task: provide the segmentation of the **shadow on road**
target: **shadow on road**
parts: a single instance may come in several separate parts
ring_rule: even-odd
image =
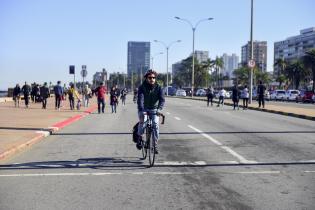
[[[24,163],[10,164],[0,165],[0,170],[19,170],[42,169],[78,169],[82,168],[99,169],[105,169],[114,170],[112,169],[123,170],[144,169],[148,168],[148,164],[145,164],[141,158],[133,157],[120,157],[116,158],[110,157],[102,157],[98,158],[85,158],[79,159],[75,161],[52,161],[34,162]],[[271,162],[249,163],[227,163],[199,164],[201,165],[193,164],[180,164],[176,165],[172,164],[165,164],[157,162],[153,168],[188,168],[227,167],[232,167],[255,166],[277,166],[300,165],[315,165],[315,161],[302,161],[294,162]]]
[[[219,132],[214,131],[210,132],[204,132],[202,133],[209,134],[225,134],[223,135],[232,134],[297,134],[301,133],[303,134],[308,133],[313,134],[311,133],[315,133],[315,131],[295,131],[289,130],[291,131],[234,131],[230,132],[224,131],[225,132],[217,131]],[[53,133],[52,135],[58,136],[77,135],[130,135],[133,133],[129,132],[91,132],[87,133]],[[198,132],[170,132],[164,133],[166,132],[160,132],[160,135],[174,135],[178,134],[182,135],[186,135],[201,134]],[[0,128],[1,130],[1,126]]]

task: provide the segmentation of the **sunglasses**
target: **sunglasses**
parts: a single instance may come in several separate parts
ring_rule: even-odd
[[[157,77],[148,77],[148,79],[155,79]]]

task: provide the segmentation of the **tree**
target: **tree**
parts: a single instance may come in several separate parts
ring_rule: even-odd
[[[292,87],[295,87],[293,88],[298,89],[300,85],[300,82],[304,80],[308,74],[309,72],[305,69],[303,64],[301,60],[294,60],[286,69],[286,74],[288,77],[291,83]]]
[[[267,72],[263,72],[263,71],[258,70],[254,72],[256,80],[257,81],[262,81],[262,83],[267,84],[265,83],[269,84],[271,81],[271,79],[268,73]]]
[[[248,83],[249,77],[249,73],[250,69],[247,67],[242,67],[237,69],[236,68],[233,72],[234,77],[235,75],[235,84],[239,84],[244,85]]]
[[[279,82],[279,88],[281,88],[282,82],[283,84],[286,80],[285,77],[284,72],[287,66],[287,62],[282,58],[280,58],[275,61],[274,66],[277,67],[278,71],[277,69],[276,81]]]
[[[220,83],[220,78],[219,74],[220,75],[219,71],[222,67],[223,68],[224,63],[222,58],[216,57],[216,58],[213,62],[213,66],[215,67],[217,80],[218,81],[217,85],[218,87],[221,86]]]
[[[302,58],[303,63],[306,69],[310,72],[311,72],[312,75],[313,85],[312,89],[314,93],[315,87],[315,48],[313,48],[311,49],[305,53],[305,54]]]

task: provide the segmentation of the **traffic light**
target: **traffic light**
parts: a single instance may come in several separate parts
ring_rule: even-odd
[[[69,68],[69,74],[75,74],[75,66],[74,65],[70,65]]]

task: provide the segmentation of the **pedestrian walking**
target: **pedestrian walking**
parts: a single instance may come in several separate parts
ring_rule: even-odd
[[[60,107],[63,94],[63,87],[61,85],[61,81],[58,81],[56,86],[54,86],[55,102],[55,108],[56,110],[60,110]]]
[[[219,107],[221,103],[223,108],[224,104],[224,100],[226,93],[226,92],[223,87],[219,92],[219,101],[217,106]]]
[[[243,90],[242,91],[243,105],[243,109],[245,109],[243,110],[248,109],[249,92],[248,87],[247,89],[247,85],[245,85]]]
[[[46,109],[47,107],[47,98],[51,97],[50,96],[50,91],[47,85],[47,83],[46,81],[43,85],[43,86],[40,87],[40,95],[42,103],[42,109]]]
[[[30,96],[31,94],[31,99],[32,103],[35,103],[35,98],[36,92],[35,87],[36,89],[36,85],[35,81],[32,85],[31,83],[31,92]]]
[[[126,97],[127,93],[127,89],[125,88],[121,91],[121,95],[122,105],[126,106],[125,105]]]
[[[210,86],[207,90],[207,105],[209,108],[209,104],[211,101],[211,106],[213,106],[213,100],[214,94],[214,90],[212,86]]]
[[[40,85],[38,84],[36,84],[34,88],[35,99],[35,103],[40,102],[41,102],[40,91]]]
[[[29,108],[29,99],[31,91],[31,89],[30,85],[26,84],[28,83],[26,81],[21,90],[23,92],[25,103],[26,108]]]
[[[116,113],[116,110],[118,102],[117,103],[118,99],[118,95],[119,95],[117,90],[116,87],[117,86],[113,86],[111,89],[110,94],[110,104],[112,109],[112,113]]]
[[[102,113],[101,112],[101,110],[103,114],[104,112],[106,103],[105,105],[105,99],[106,89],[103,82],[101,82],[99,86],[93,91],[96,95],[97,96],[98,110],[98,114]]]
[[[68,92],[68,96],[70,105],[70,109],[73,110],[74,110],[75,104],[75,97],[77,98],[78,102],[79,105],[80,103],[80,101],[79,96],[76,90],[75,89],[74,84],[71,84],[69,89]],[[78,106],[77,108],[79,111],[80,107],[80,106]]]
[[[262,83],[262,81],[259,81],[259,84],[257,88],[258,100],[259,104],[259,108],[261,108],[261,105],[263,109],[265,105],[265,103],[264,96],[266,88]]]
[[[233,107],[234,111],[236,108],[236,106],[239,111],[239,96],[240,92],[237,86],[238,85],[234,85],[233,89],[232,90],[232,97],[233,105],[234,109]]]
[[[15,107],[19,107],[20,97],[21,92],[21,88],[20,88],[19,84],[16,84],[15,88],[13,90],[13,98],[15,105]]]
[[[86,87],[84,87],[82,92],[83,102],[84,107],[88,107],[89,105],[89,100],[92,96],[92,92],[87,83],[85,86]]]

